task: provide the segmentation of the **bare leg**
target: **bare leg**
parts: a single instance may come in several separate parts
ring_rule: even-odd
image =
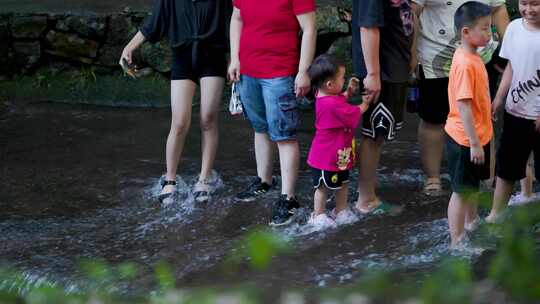
[[[325,213],[325,209],[327,197],[328,189],[323,185],[320,186],[320,187],[316,189],[314,196],[314,216],[316,216]]]
[[[273,166],[275,159],[275,144],[270,139],[267,133],[259,133],[255,132],[254,138],[257,169],[257,173],[264,183],[272,184],[272,178]]]
[[[477,201],[478,195],[472,195],[470,199],[474,199],[474,201],[471,200],[465,207],[465,224],[466,230],[472,230],[476,224],[475,222],[477,218],[478,214]]]
[[[534,179],[533,175],[532,166],[528,164],[526,168],[526,177],[520,181],[521,189],[521,193],[524,198],[529,198],[534,195],[533,194],[533,179]]]
[[[218,119],[219,117],[219,105],[222,95],[224,83],[224,78],[220,77],[206,77],[200,79],[201,91],[201,95],[200,122],[202,134],[202,157],[201,170],[199,178],[200,181],[204,181],[209,178],[212,170],[218,145],[219,137]]]
[[[420,147],[421,160],[423,165],[424,172],[426,176],[426,181],[438,181],[440,184],[440,169],[443,155],[445,135],[443,125],[432,124],[421,120],[418,129],[418,140]]]
[[[375,191],[377,178],[376,173],[380,158],[381,149],[384,139],[379,137],[376,140],[363,136],[359,148],[359,182],[358,187],[359,195],[358,200],[356,203],[356,208],[360,210],[361,212],[366,213],[377,207],[380,203],[380,201],[376,195]]]
[[[296,182],[298,178],[298,174],[300,158],[300,154],[298,142],[295,140],[288,140],[286,141],[281,141],[277,142],[279,152],[280,164],[282,183],[282,189],[281,193],[286,194],[288,198],[294,197],[295,193]]]
[[[192,102],[196,84],[190,80],[173,80],[171,83],[171,109],[172,113],[171,126],[167,141],[166,150],[166,159],[167,167],[166,180],[175,180],[178,166],[183,149],[186,135],[187,135],[191,122]],[[174,191],[174,186],[168,185],[163,188],[161,193],[169,193]]]
[[[451,248],[457,247],[461,242],[464,236],[464,225],[466,209],[466,203],[462,195],[458,193],[453,192],[451,196],[448,208],[448,217],[449,229],[451,240]]]
[[[490,177],[488,181],[489,186],[490,190],[493,186],[493,183],[495,179],[495,168],[496,156],[495,158],[496,153],[495,140],[491,140],[490,143],[490,156],[491,154],[490,161]]]
[[[504,180],[504,179],[497,177],[495,192],[494,191],[493,205],[489,215],[486,218],[486,222],[493,223],[497,221],[501,213],[506,206],[510,198],[513,189],[514,183],[513,181]]]
[[[336,215],[340,212],[347,209],[348,207],[347,203],[348,193],[349,184],[348,183],[344,183],[341,189],[337,190],[335,195],[336,205],[335,213]]]

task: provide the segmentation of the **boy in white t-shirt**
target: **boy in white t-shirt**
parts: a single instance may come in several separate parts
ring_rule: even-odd
[[[497,155],[497,180],[492,209],[486,221],[491,223],[497,222],[510,197],[515,182],[525,177],[525,171],[531,150],[534,154],[535,174],[538,181],[540,177],[540,0],[519,0],[519,10],[522,18],[513,21],[508,27],[503,42],[500,56],[509,60],[500,85],[494,101],[493,110],[494,116],[506,98],[503,130]]]

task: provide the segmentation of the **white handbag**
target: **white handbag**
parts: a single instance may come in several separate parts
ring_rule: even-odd
[[[232,115],[239,115],[243,113],[243,107],[241,103],[240,96],[238,90],[236,81],[235,83],[234,81],[231,87],[231,96],[229,106],[229,110]]]

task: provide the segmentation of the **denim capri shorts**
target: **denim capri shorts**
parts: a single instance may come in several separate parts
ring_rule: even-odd
[[[256,78],[245,75],[242,75],[239,87],[240,98],[244,109],[244,115],[251,125],[256,133],[268,133],[271,141],[283,141],[296,139],[296,132],[299,125],[299,115],[297,109],[297,99],[294,90],[294,76],[271,78],[267,79],[263,78]]]

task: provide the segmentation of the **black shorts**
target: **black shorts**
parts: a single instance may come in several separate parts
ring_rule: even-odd
[[[383,137],[387,140],[392,140],[395,138],[396,132],[403,127],[403,118],[408,90],[408,83],[394,83],[383,81],[382,84],[382,88],[378,103],[372,104],[369,108],[363,115],[361,133],[366,136],[374,139],[378,137]]]
[[[419,90],[419,110],[418,110],[420,118],[425,121],[432,124],[439,125],[445,124],[449,111],[448,84],[450,79],[446,78],[442,78],[426,79],[422,67],[419,67],[419,74],[418,84]]]
[[[459,144],[452,139],[451,137],[447,136],[446,146],[448,161],[448,168],[451,179],[452,192],[460,193],[479,190],[480,181],[490,178],[490,145],[489,143],[483,146],[485,160],[482,165],[478,165],[471,162],[470,157],[470,148]]]
[[[520,180],[526,176],[526,168],[531,152],[533,152],[534,156],[535,178],[540,181],[540,134],[535,129],[535,121],[514,116],[505,111],[504,116],[504,124],[497,153],[496,172],[497,177],[511,181],[516,181]]]
[[[197,84],[202,77],[226,77],[227,66],[226,57],[226,51],[223,49],[218,49],[206,47],[199,47],[198,53],[194,59],[194,56],[192,46],[188,45],[172,49],[172,57],[171,80],[184,80],[189,79]]]
[[[341,189],[344,183],[349,183],[349,170],[337,171],[329,171],[312,168],[312,177],[313,185],[315,189],[319,188],[322,184],[321,185],[321,181],[327,189],[334,190]]]

